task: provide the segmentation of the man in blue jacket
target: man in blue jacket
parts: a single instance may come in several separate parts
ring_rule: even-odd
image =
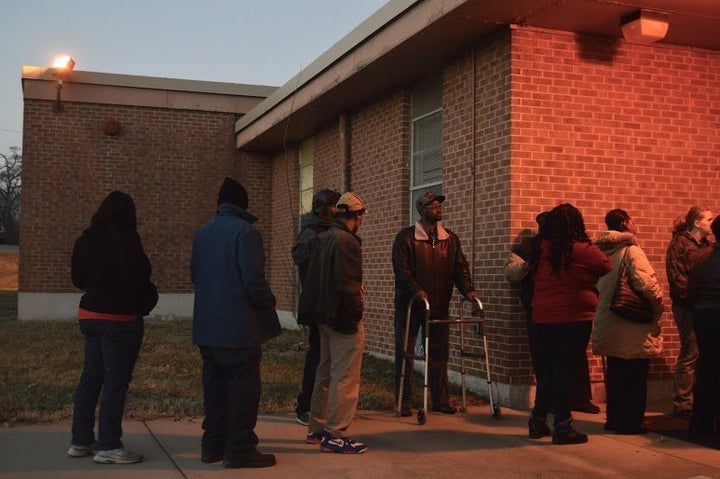
[[[273,466],[276,462],[274,455],[257,452],[258,438],[255,433],[261,389],[260,368],[261,342],[280,333],[280,326],[275,308],[276,300],[265,277],[265,257],[259,232],[252,224],[258,219],[248,212],[248,195],[241,183],[226,177],[218,194],[217,216],[197,232],[192,246],[191,275],[195,290],[193,322],[193,343],[199,347],[203,362],[204,413],[201,461],[208,463],[223,461],[228,468]]]

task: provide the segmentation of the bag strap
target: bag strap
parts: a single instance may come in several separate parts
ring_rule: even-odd
[[[628,250],[629,246],[626,246],[624,251],[622,257],[621,263],[618,270],[618,276],[616,284],[616,291],[618,286],[621,282],[627,266],[627,260]]]

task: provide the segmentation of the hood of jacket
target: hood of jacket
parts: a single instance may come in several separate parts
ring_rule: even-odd
[[[318,229],[322,229],[327,230],[333,223],[333,218],[329,216],[327,217],[320,216],[314,213],[307,213],[301,217],[301,232],[309,228]]]
[[[628,232],[621,232],[613,230],[608,230],[600,233],[594,241],[595,245],[608,255],[611,255],[619,249],[629,246],[637,245],[637,240],[635,234]]]

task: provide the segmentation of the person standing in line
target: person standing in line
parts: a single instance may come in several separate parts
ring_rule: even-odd
[[[144,251],[137,229],[135,204],[128,194],[114,190],[105,198],[92,218],[89,226],[76,241],[72,252],[71,271],[73,285],[84,291],[78,310],[79,325],[85,341],[84,366],[75,394],[72,427],[72,441],[67,454],[72,457],[82,457],[94,454],[94,462],[106,464],[126,464],[142,462],[143,455],[126,448],[122,441],[122,421],[127,393],[144,334],[144,317],[154,308],[158,300],[157,290],[151,280],[151,265]],[[94,437],[95,411],[99,399],[100,404],[98,420],[98,441]]]
[[[392,252],[392,261],[395,278],[395,383],[396,402],[399,395],[399,385],[403,359],[406,354],[414,355],[415,339],[420,329],[429,336],[429,377],[432,411],[453,415],[457,410],[449,401],[448,367],[450,325],[446,324],[433,325],[429,332],[425,330],[424,321],[425,307],[421,300],[426,300],[430,304],[430,320],[446,320],[449,315],[449,306],[454,284],[467,299],[472,301],[473,313],[478,314],[475,292],[467,261],[462,251],[458,236],[440,223],[442,216],[442,205],[446,196],[437,195],[432,191],[425,191],[416,202],[416,208],[422,218],[412,226],[403,229],[396,235]],[[407,372],[402,394],[401,415],[406,417],[412,415],[411,405],[413,376],[413,359],[405,359]],[[408,306],[413,303],[407,345],[404,343]]]
[[[606,386],[607,404],[606,410],[607,418],[604,429],[619,434],[643,434],[647,431],[642,427],[647,399],[647,382],[650,358],[658,357],[662,352],[663,344],[659,323],[663,310],[663,295],[654,270],[637,242],[635,224],[627,212],[621,209],[613,209],[607,213],[605,220],[608,230],[599,235],[594,244],[613,259],[613,270],[598,280],[599,302],[596,310],[592,334],[592,347],[595,354],[607,356]],[[654,314],[654,320],[649,323],[641,323],[616,315],[610,308],[624,262],[631,286],[645,299]]]
[[[536,365],[538,361],[536,354],[536,336],[532,318],[532,300],[534,280],[533,275],[529,273],[528,262],[534,251],[538,249],[543,237],[543,223],[549,213],[545,211],[538,214],[535,219],[538,226],[538,234],[526,238],[509,253],[504,270],[506,278],[511,282],[520,284],[520,298],[521,304],[526,314],[526,326],[531,358],[535,374],[537,377]],[[600,408],[592,402],[592,396],[587,355],[586,351],[582,351],[578,363],[578,369],[575,373],[574,389],[571,395],[571,410],[593,414],[599,414]]]
[[[349,438],[346,433],[354,417],[358,405],[362,359],[364,349],[365,331],[363,320],[364,300],[363,271],[361,241],[357,234],[366,212],[366,207],[358,195],[352,192],[345,192],[339,199],[336,205],[335,221],[328,231],[321,235],[311,257],[305,282],[299,301],[298,314],[301,321],[316,322],[320,335],[320,357],[311,401],[310,418],[306,440],[307,444],[319,444],[321,452],[352,454],[362,454],[368,449],[364,443]]]
[[[554,427],[552,433],[552,444],[575,444],[587,442],[587,435],[573,429],[570,400],[578,358],[587,348],[598,298],[596,287],[597,280],[612,270],[612,260],[589,241],[580,211],[568,202],[552,209],[546,220],[547,228],[539,249],[530,261],[530,269],[535,278],[532,306],[532,318],[537,334],[537,387],[535,404],[528,422],[529,438],[536,439],[550,435],[551,431],[547,424],[547,416],[551,411],[554,416]]]
[[[711,224],[711,230],[715,239],[711,254],[694,266],[690,273],[687,294],[688,301],[693,307],[693,323],[698,349],[698,356],[695,386],[693,392],[693,407],[689,430],[691,434],[700,436],[720,433],[718,426],[720,422],[720,347],[720,278],[720,216],[715,218]]]
[[[691,306],[687,299],[687,285],[690,271],[695,264],[710,254],[711,246],[707,238],[710,233],[713,214],[709,209],[693,205],[686,215],[684,221],[677,224],[673,231],[673,236],[667,250],[666,261],[666,269],[672,303],[672,311],[680,339],[680,351],[676,360],[673,396],[673,415],[689,420],[692,412],[692,392],[694,385],[695,370],[698,354],[696,339],[693,329],[693,316]]]
[[[223,462],[226,468],[256,468],[273,466],[276,462],[275,455],[261,453],[255,448],[259,441],[254,431],[256,425],[261,391],[260,367],[262,342],[281,333],[275,305],[276,301],[265,276],[265,257],[260,234],[253,225],[258,219],[247,211],[249,200],[245,187],[233,179],[225,178],[217,198],[217,215],[197,232],[192,245],[191,278],[195,288],[193,319],[193,343],[199,348],[203,363],[202,373],[204,418],[201,445],[201,461],[205,463]]]
[[[337,202],[340,197],[340,193],[329,189],[323,189],[315,194],[312,201],[312,212],[304,216],[299,235],[291,253],[294,262],[298,267],[299,276],[301,287],[305,283],[311,254],[318,241],[318,236],[329,229],[333,222]],[[314,387],[316,370],[320,357],[320,345],[318,325],[314,322],[303,324],[298,316],[298,323],[308,327],[308,349],[305,356],[301,391],[297,398],[296,409],[296,420],[300,425],[308,426],[312,391]]]

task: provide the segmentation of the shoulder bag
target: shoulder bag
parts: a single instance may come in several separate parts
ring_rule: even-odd
[[[623,256],[618,277],[618,281],[611,301],[610,310],[619,316],[631,321],[639,323],[651,323],[654,319],[654,313],[651,305],[645,298],[632,288],[631,283],[628,276],[627,263],[628,248],[626,246]]]

